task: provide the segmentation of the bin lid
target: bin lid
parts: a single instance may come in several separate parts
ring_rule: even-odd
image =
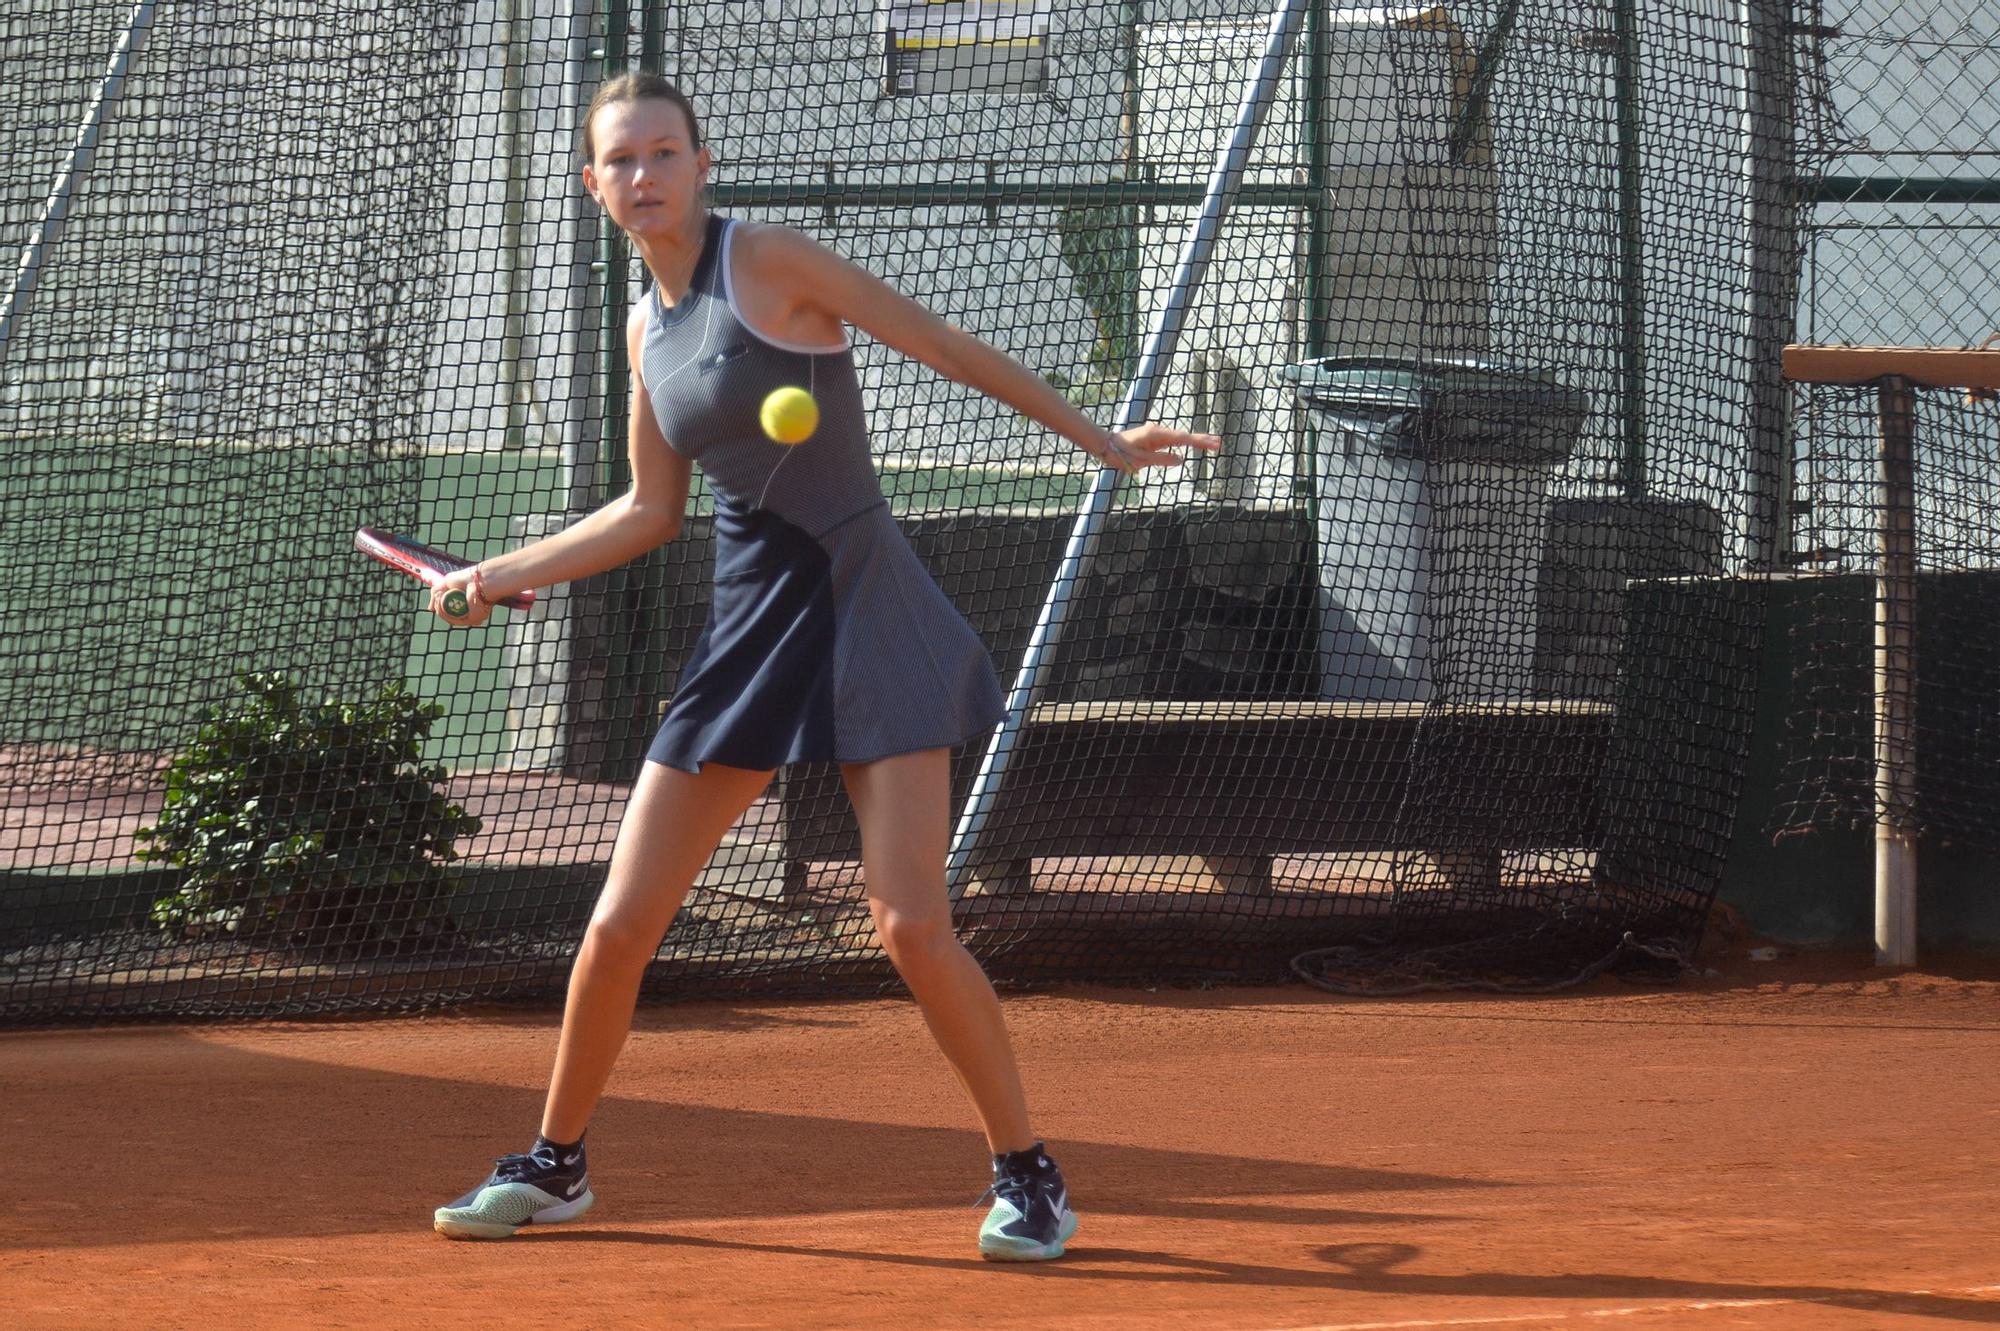
[[[1442,396],[1469,395],[1504,399],[1517,397],[1536,401],[1587,402],[1586,394],[1567,387],[1550,371],[1469,359],[1415,358],[1371,356],[1330,356],[1284,367],[1280,378],[1295,385],[1300,399],[1345,405],[1402,408],[1430,406]]]
[[[1551,371],[1471,359],[1332,356],[1288,366],[1280,374],[1305,405],[1373,416],[1405,415],[1407,424],[1382,441],[1387,451],[1435,459],[1504,460],[1546,465],[1566,460],[1574,452],[1590,404],[1587,392],[1564,385]]]

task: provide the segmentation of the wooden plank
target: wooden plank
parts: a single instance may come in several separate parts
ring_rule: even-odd
[[[1853,385],[1867,384],[1888,376],[1901,376],[1918,385],[1935,388],[2000,389],[2000,349],[1986,350],[1923,347],[1823,346],[1793,344],[1783,350],[1783,367],[1786,378],[1794,382]]]
[[[1568,699],[1496,700],[1464,703],[1301,700],[1181,700],[1131,699],[1099,702],[1044,704],[1033,709],[1030,723],[1039,726],[1085,724],[1145,725],[1258,725],[1306,721],[1414,721],[1429,718],[1476,717],[1608,716],[1613,708],[1607,703]]]

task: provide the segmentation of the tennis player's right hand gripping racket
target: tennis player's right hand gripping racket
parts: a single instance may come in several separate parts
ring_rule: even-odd
[[[435,586],[446,575],[470,566],[474,561],[432,548],[379,529],[363,527],[356,532],[354,543],[357,550],[430,586]],[[463,591],[455,589],[444,597],[443,608],[452,618],[463,618],[469,613],[469,602]],[[519,609],[529,609],[536,597],[532,589],[500,600],[497,604]]]

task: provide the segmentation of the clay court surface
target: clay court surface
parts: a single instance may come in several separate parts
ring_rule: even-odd
[[[531,1137],[557,1024],[553,1012],[485,1009],[424,1018],[13,1032],[0,1037],[9,1184],[0,1211],[0,1326],[15,1328],[451,1327],[938,1328],[1831,1328],[2000,1323],[2000,968],[1975,961],[1885,978],[1856,957],[1718,961],[1722,972],[1668,991],[1607,980],[1562,996],[1345,999],[1302,988],[1210,991],[1062,990],[1008,1000],[1042,1123],[1066,1165],[1084,1223],[1066,1261],[1037,1269],[986,1265],[972,1247],[985,1159],[959,1092],[906,1001],[708,1003],[646,1008],[591,1134],[597,1208],[580,1222],[495,1244],[451,1243],[431,1233],[428,1212]]]

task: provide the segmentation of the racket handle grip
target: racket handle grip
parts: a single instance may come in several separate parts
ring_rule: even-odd
[[[446,615],[455,619],[464,619],[469,613],[469,601],[464,591],[459,589],[452,589],[443,596],[441,604]]]

